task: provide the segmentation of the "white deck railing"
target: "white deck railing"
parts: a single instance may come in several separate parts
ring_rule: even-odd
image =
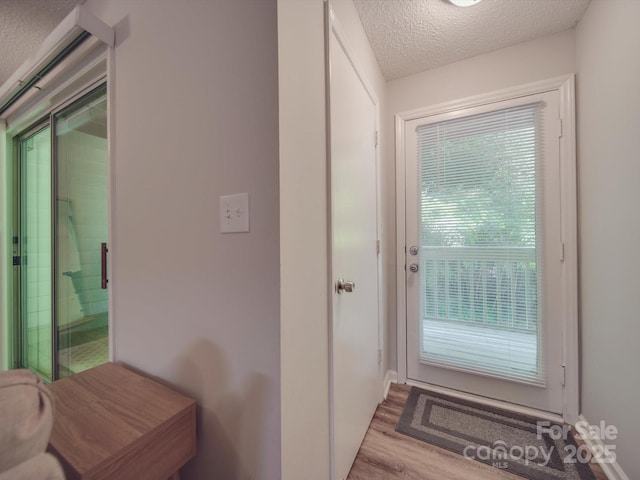
[[[421,267],[421,312],[424,320],[459,322],[470,325],[482,325],[512,330],[529,331],[537,331],[538,307],[538,280],[535,248],[521,247],[499,248],[471,247],[420,247]]]

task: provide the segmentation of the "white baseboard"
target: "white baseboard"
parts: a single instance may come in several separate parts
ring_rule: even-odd
[[[629,478],[617,462],[610,463],[599,463],[600,466],[609,480],[630,480]],[[594,447],[598,447],[598,451],[602,451],[604,444],[602,440],[598,438],[593,439],[591,438],[583,438],[583,440],[588,447],[594,452]],[[590,424],[583,415],[579,415],[580,421],[585,422]]]
[[[390,388],[391,383],[397,383],[397,371],[387,370],[386,374],[385,374],[383,386],[384,390],[384,399],[386,399]]]

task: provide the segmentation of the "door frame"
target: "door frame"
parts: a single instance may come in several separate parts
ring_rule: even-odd
[[[326,141],[327,203],[327,266],[329,285],[327,324],[328,328],[329,364],[329,429],[330,451],[330,469],[331,479],[335,479],[334,381],[333,350],[334,337],[333,333],[333,301],[335,274],[333,266],[331,201],[332,203],[331,161],[331,83],[330,46],[331,34],[335,35],[375,107],[376,142],[375,151],[376,204],[377,278],[377,292],[378,314],[377,322],[378,344],[378,404],[384,399],[384,376],[386,370],[383,366],[382,358],[383,346],[381,346],[383,323],[382,267],[382,250],[380,242],[382,221],[381,216],[382,211],[380,193],[381,189],[380,138],[380,102],[361,68],[352,48],[345,31],[341,26],[329,2],[325,2],[325,81]]]
[[[406,304],[407,298],[405,265],[406,261],[406,249],[405,126],[406,122],[428,116],[551,91],[558,91],[560,95],[560,118],[562,133],[560,138],[561,228],[564,250],[561,281],[563,289],[562,321],[563,347],[562,357],[565,370],[565,383],[563,389],[562,420],[573,425],[579,420],[579,372],[578,289],[577,214],[577,186],[575,124],[575,75],[571,74],[540,81],[404,112],[395,115],[396,208],[396,235],[397,355],[399,383],[410,383],[442,391],[446,389],[408,380],[407,375],[407,317]],[[519,407],[505,402],[490,400],[483,397],[473,397],[479,401],[522,411],[531,409]],[[550,416],[545,412],[538,412],[543,415]]]

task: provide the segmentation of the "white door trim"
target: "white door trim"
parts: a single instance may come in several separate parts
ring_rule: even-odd
[[[617,461],[614,459],[611,461],[601,461],[596,463],[598,463],[609,480],[630,480],[629,476],[624,471]],[[588,435],[584,435],[582,438],[584,442],[588,447],[592,454],[594,459],[599,458],[607,454],[606,452],[610,451],[612,445],[605,445],[604,441],[597,436],[593,438]],[[584,425],[591,425],[583,415],[579,415],[579,421]]]
[[[562,266],[563,310],[563,358],[566,376],[563,392],[563,420],[573,424],[578,421],[579,407],[578,284],[577,271],[578,262],[577,245],[577,193],[575,127],[575,75],[571,74],[476,96],[464,98],[427,107],[395,114],[396,164],[396,216],[397,306],[397,342],[398,382],[407,383],[407,355],[405,249],[406,242],[405,167],[405,122],[419,118],[492,103],[555,90],[559,91],[562,128],[562,136],[560,140],[560,172],[562,189],[561,204],[561,229],[564,246],[564,260]]]

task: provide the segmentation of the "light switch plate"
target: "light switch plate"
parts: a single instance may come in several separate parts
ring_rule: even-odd
[[[223,233],[249,232],[249,198],[248,193],[241,193],[239,194],[220,196],[220,232]]]

